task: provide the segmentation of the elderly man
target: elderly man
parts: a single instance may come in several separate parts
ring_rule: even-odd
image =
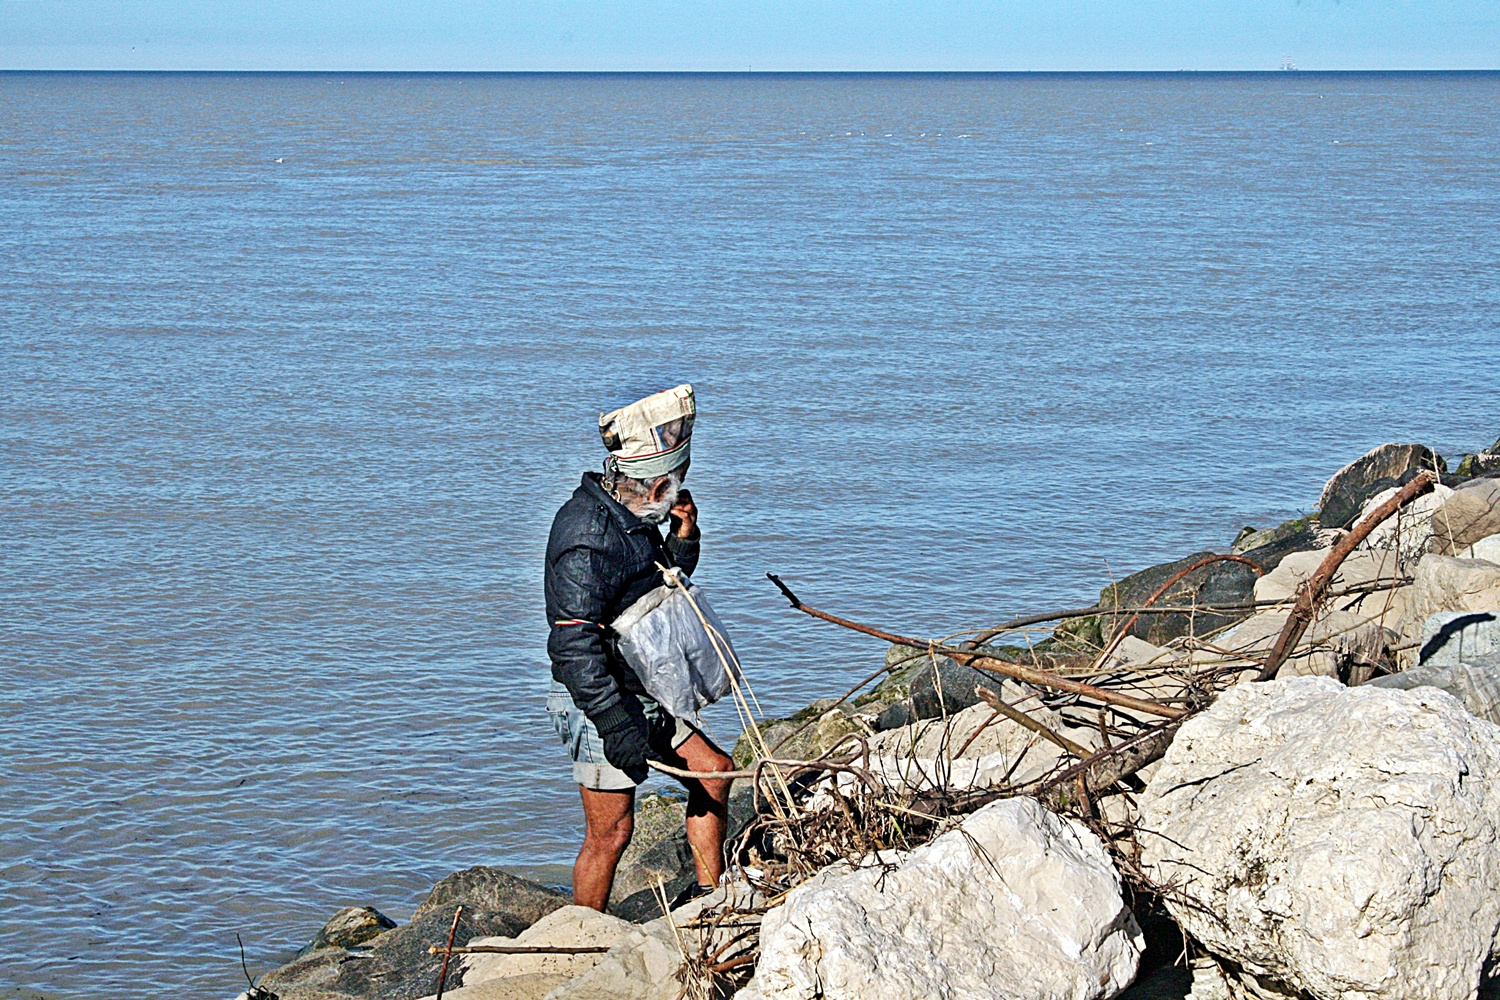
[[[696,411],[692,386],[683,384],[600,417],[600,433],[609,454],[603,475],[589,473],[555,517],[547,548],[545,579],[546,609],[551,628],[548,644],[553,680],[546,707],[560,737],[569,749],[585,815],[586,834],[572,874],[575,903],[605,911],[617,865],[633,834],[634,788],[647,778],[649,759],[697,772],[728,771],[732,760],[691,723],[670,715],[651,697],[617,648],[609,624],[635,601],[663,583],[658,564],[693,573],[699,558],[698,512],[689,492],[681,487],[689,468],[689,447]],[[713,888],[722,873],[729,781],[683,780],[688,793],[686,832],[696,862],[698,887],[686,890],[684,898]],[[657,526],[669,520],[671,529],[664,541]]]

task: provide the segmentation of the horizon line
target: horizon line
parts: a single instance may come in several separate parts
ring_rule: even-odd
[[[782,70],[619,69],[607,70],[563,69],[452,69],[202,68],[93,68],[75,67],[19,68],[0,67],[0,74],[90,73],[97,74],[296,75],[407,75],[624,76],[956,76],[1185,75],[1189,74],[1294,76],[1299,75],[1407,75],[1430,74],[1500,74],[1500,67],[1482,68],[1317,69],[1290,68],[1270,69],[1091,69],[981,70],[969,69],[879,70],[816,69]]]

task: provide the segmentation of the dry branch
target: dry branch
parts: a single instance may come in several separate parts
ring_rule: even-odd
[[[1309,626],[1317,609],[1326,597],[1327,590],[1341,564],[1372,531],[1408,502],[1431,490],[1437,479],[1431,472],[1422,472],[1372,512],[1334,546],[1315,572],[1299,589],[1296,603],[1256,680],[1263,681],[1273,679]]]

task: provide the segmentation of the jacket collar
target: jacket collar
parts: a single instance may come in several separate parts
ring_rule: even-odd
[[[643,521],[606,491],[603,487],[598,473],[588,472],[583,475],[580,489],[592,498],[600,502],[611,515],[622,530],[629,531],[650,530],[652,526]]]

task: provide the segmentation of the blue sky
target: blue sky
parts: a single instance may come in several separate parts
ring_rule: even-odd
[[[1500,68],[1500,0],[1251,0],[1010,0],[1006,2],[778,0],[429,0],[0,0],[0,68],[221,69],[595,70],[964,70],[1275,69],[1287,58],[1303,69]]]

